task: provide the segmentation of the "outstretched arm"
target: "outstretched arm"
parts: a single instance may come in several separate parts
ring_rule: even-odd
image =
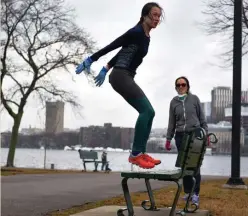
[[[131,29],[116,39],[111,43],[97,52],[95,53],[91,56],[89,57],[93,60],[91,61],[96,61],[101,57],[106,54],[124,45],[130,43],[130,39],[131,41],[136,31],[133,29]]]

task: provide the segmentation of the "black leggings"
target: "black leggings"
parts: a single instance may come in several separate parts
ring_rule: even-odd
[[[184,192],[186,193],[190,193],[192,189],[193,185],[193,180],[191,176],[186,176],[183,178]],[[175,137],[176,145],[179,152],[180,148],[180,147],[182,143],[182,141],[184,134],[183,132],[176,132]],[[198,173],[195,177],[196,181],[195,190],[194,188],[194,193],[198,195],[200,191],[201,176],[200,171],[200,169]]]
[[[118,69],[114,68],[111,73],[109,77],[109,81],[115,91],[121,95],[130,105],[138,111],[139,115],[137,121],[136,120],[134,139],[132,149],[133,152],[146,152],[146,145],[149,138],[150,133],[152,126],[153,119],[155,115],[155,112],[153,108],[148,99],[140,87],[135,83],[134,79],[134,75],[130,72],[126,70],[122,69]]]

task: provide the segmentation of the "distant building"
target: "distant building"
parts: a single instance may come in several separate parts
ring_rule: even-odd
[[[230,87],[224,87],[218,86],[220,87],[215,87],[211,92],[211,119],[213,123],[216,123],[224,120],[224,108],[232,102],[232,91]]]
[[[246,130],[246,134],[248,134],[248,103],[241,103],[241,120],[240,118],[241,123],[241,127],[242,127]],[[229,106],[225,108],[225,121],[233,122],[232,121],[232,105],[229,105]]]
[[[211,121],[211,102],[202,102],[201,105],[202,108],[207,122],[208,123],[212,122]]]
[[[28,135],[36,134],[44,132],[44,129],[38,128],[32,128],[30,125],[29,128],[22,128],[20,131],[21,134]]]
[[[47,101],[46,104],[46,114],[45,131],[48,133],[56,134],[58,133],[62,133],[64,129],[64,102],[59,101],[53,102]]]
[[[212,144],[212,153],[221,154],[225,154],[230,155],[232,150],[231,148],[232,144],[232,126],[230,122],[226,122],[222,121],[217,124],[208,124],[208,132],[210,133],[214,133],[218,139],[218,143],[216,144]],[[240,137],[240,143],[241,149],[243,149],[245,145],[245,137],[244,130],[245,129],[241,128]]]
[[[225,117],[225,109],[228,105],[232,104],[232,91],[230,87],[218,86],[220,87],[215,87],[211,92],[211,120],[213,123],[217,123],[221,121],[224,121]],[[242,101],[248,103],[248,91],[246,90],[247,91],[242,91],[241,95],[242,97]]]
[[[19,133],[18,138],[17,144],[17,148],[32,148],[39,149],[42,147],[46,146],[47,149],[64,149],[65,146],[74,146],[78,144],[79,138],[79,133],[77,132],[66,132],[55,134],[48,134],[44,132],[43,133],[29,134],[27,134]],[[10,146],[11,140],[11,132],[7,132],[9,133],[1,133],[1,145],[3,148],[7,148]]]
[[[167,130],[166,128],[152,128],[151,131],[149,138],[158,138],[165,137]]]
[[[134,133],[134,128],[113,127],[111,123],[105,123],[104,126],[97,126],[81,127],[80,130],[80,136],[79,134],[80,144],[84,147],[91,147],[89,148],[99,147],[108,148],[106,147],[125,149],[130,149],[133,141]]]
[[[81,130],[79,128],[75,129],[68,128],[64,128],[63,131],[66,132],[79,132]]]

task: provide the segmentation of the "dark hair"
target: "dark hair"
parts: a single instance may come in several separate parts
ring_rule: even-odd
[[[175,81],[175,89],[176,87],[177,81],[180,79],[184,79],[187,85],[188,89],[187,88],[187,93],[191,92],[188,90],[190,90],[190,86],[189,81],[185,76],[180,76],[182,77],[178,77]]]
[[[153,7],[157,7],[160,8],[160,9],[162,13],[161,18],[161,22],[163,18],[163,9],[158,3],[154,2],[148,2],[150,3],[146,3],[143,7],[141,12],[141,16],[139,21],[138,24],[141,24],[144,20],[144,16],[148,16],[149,15],[151,10]]]

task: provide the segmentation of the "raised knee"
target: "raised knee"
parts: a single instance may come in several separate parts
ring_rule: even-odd
[[[151,107],[149,108],[148,108],[147,112],[150,117],[153,118],[154,118],[155,114],[155,110]]]

